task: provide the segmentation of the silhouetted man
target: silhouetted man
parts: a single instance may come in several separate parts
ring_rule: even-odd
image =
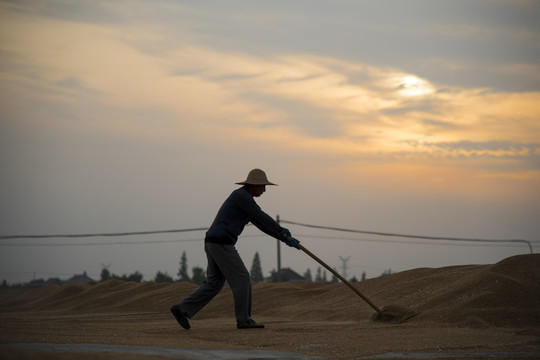
[[[298,248],[299,241],[293,238],[289,230],[282,227],[259,207],[254,199],[264,193],[267,185],[277,185],[268,181],[265,172],[259,169],[252,169],[244,182],[235,183],[243,186],[233,191],[220,208],[214,220],[205,237],[205,250],[208,262],[205,280],[202,285],[177,304],[171,307],[171,311],[180,325],[186,330],[190,328],[189,320],[213,299],[221,291],[226,280],[232,291],[234,299],[236,320],[238,329],[254,328],[264,328],[264,325],[256,323],[251,317],[252,292],[250,275],[235,247],[236,243],[246,224],[250,222],[262,231],[292,247]]]

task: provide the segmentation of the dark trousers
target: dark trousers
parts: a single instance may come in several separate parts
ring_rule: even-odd
[[[187,312],[190,318],[196,314],[214,298],[222,289],[226,280],[231,288],[234,298],[236,321],[241,322],[248,321],[251,317],[251,305],[252,299],[251,280],[250,275],[234,245],[211,243],[205,243],[205,251],[207,256],[208,264],[206,274],[206,278],[202,285],[195,290],[178,304],[183,310]]]

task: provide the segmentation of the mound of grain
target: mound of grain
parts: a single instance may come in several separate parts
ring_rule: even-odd
[[[505,326],[534,327],[540,325],[540,254],[534,254],[510,257],[494,265],[453,266],[435,269],[418,269],[407,271],[366,282],[365,287],[367,293],[377,302],[383,304],[395,303],[409,308],[419,314],[410,321],[425,321],[451,323],[466,326]]]
[[[540,254],[511,257],[493,265],[456,266],[432,269],[421,268],[355,283],[354,286],[381,308],[394,304],[419,314],[408,321],[419,323],[423,322],[446,323],[470,327],[484,326],[538,328],[540,323]],[[0,294],[0,308],[2,312],[35,311],[86,313],[153,313],[167,316],[171,305],[178,302],[196,288],[195,284],[184,282],[171,284],[150,282],[138,283],[110,280],[102,283],[74,284],[63,286],[54,285],[38,289],[1,289]],[[253,286],[253,317],[271,317],[282,320],[317,321],[368,321],[375,311],[344,284],[304,283],[258,283]],[[194,319],[223,318],[234,318],[233,296],[227,286]]]

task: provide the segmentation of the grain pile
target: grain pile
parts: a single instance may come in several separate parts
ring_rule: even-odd
[[[55,285],[36,289],[1,289],[0,294],[0,342],[83,342],[217,348],[263,348],[298,352],[342,359],[390,351],[441,349],[482,350],[540,351],[540,254],[513,256],[496,264],[416,269],[356,283],[357,287],[375,303],[382,307],[391,304],[397,304],[418,314],[405,323],[397,325],[378,324],[369,320],[375,312],[344,284],[302,283],[257,283],[253,289],[253,316],[258,321],[266,323],[267,328],[258,333],[249,330],[243,338],[236,335],[231,289],[226,288],[192,320],[192,330],[186,332],[178,326],[169,313],[169,307],[197,287],[190,283],[130,283],[113,280],[100,283],[76,284],[64,286]]]

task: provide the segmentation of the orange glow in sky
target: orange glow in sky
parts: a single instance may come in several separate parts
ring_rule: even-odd
[[[265,168],[281,187],[264,195],[272,212],[289,211],[289,219],[312,223],[332,221],[349,228],[403,226],[414,232],[434,231],[455,236],[537,237],[540,229],[534,213],[540,209],[540,64],[526,55],[538,51],[539,29],[520,24],[475,23],[469,10],[456,6],[457,19],[443,10],[426,15],[409,13],[418,24],[403,23],[379,3],[381,25],[367,17],[361,21],[363,1],[350,6],[355,9],[335,17],[317,0],[308,12],[291,3],[287,9],[278,6],[270,12],[261,4],[247,3],[238,10],[234,6],[161,2],[149,3],[129,0],[121,6],[99,1],[84,5],[75,1],[0,2],[0,119],[4,182],[0,202],[7,205],[0,228],[9,233],[125,230],[130,227],[171,228],[200,226],[209,223],[216,207],[234,183],[253,167]],[[489,4],[503,13],[522,10],[513,4]],[[417,215],[409,211],[409,195],[422,203]],[[467,32],[451,31],[462,21],[471,21]],[[396,218],[389,218],[388,204],[393,204]]]

